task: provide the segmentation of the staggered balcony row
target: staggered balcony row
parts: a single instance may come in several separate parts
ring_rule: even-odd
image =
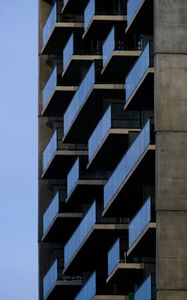
[[[57,37],[58,40],[60,36],[64,36],[61,42],[61,48],[67,40],[70,35],[72,31],[80,30],[82,33],[83,39],[89,35],[89,39],[95,35],[95,31],[97,31],[97,36],[102,35],[106,35],[107,31],[111,29],[111,25],[119,24],[121,22],[128,26],[127,29],[135,23],[136,19],[141,18],[142,14],[149,19],[148,10],[150,14],[150,8],[152,4],[150,0],[115,0],[104,2],[97,0],[91,0],[89,1],[85,0],[77,4],[69,3],[70,11],[67,10],[69,0],[64,2],[62,1],[57,1],[52,8],[43,28],[43,52],[49,52],[54,50],[55,46],[51,47]],[[104,23],[103,30],[99,32],[97,30],[102,23]],[[76,6],[77,7],[76,11],[72,8]],[[85,7],[86,3],[88,5]],[[60,43],[57,44],[60,46]]]
[[[155,222],[154,201],[152,196],[147,197],[134,198],[131,193],[135,188],[132,183],[142,174],[142,184],[154,185],[153,171],[155,151],[152,119],[153,103],[153,76],[154,72],[151,16],[147,13],[152,5],[150,0],[111,0],[107,1],[93,0],[83,0],[73,4],[72,0],[63,0],[55,3],[43,28],[43,54],[53,54],[57,63],[43,90],[43,116],[62,117],[60,127],[54,126],[53,134],[43,154],[43,179],[68,179],[62,196],[60,189],[52,200],[43,216],[43,242],[62,243],[63,258],[58,258],[52,265],[43,280],[43,294],[45,300],[59,298],[80,300],[103,299],[120,300],[155,300],[155,261],[151,261],[155,254]],[[147,17],[146,22],[150,24],[150,31],[136,25],[142,16]],[[85,281],[84,272],[92,274],[89,279]],[[143,262],[152,264],[148,272]],[[102,267],[106,272],[101,279]],[[108,252],[108,271],[106,264]],[[120,72],[113,72],[115,67]],[[151,240],[152,246],[147,247]],[[140,37],[140,33],[146,34]]]
[[[130,222],[128,228],[126,225],[126,219],[121,219],[109,218],[105,219],[101,218],[99,206],[94,202],[88,210],[85,216],[65,245],[64,250],[64,259],[56,260],[44,278],[44,295],[46,296],[50,291],[54,292],[54,288],[58,280],[62,281],[63,285],[67,284],[68,279],[72,284],[81,284],[81,278],[69,276],[69,270],[75,274],[77,270],[76,263],[71,271],[70,266],[73,262],[78,262],[79,266],[82,264],[88,268],[97,266],[97,265],[101,267],[102,253],[106,254],[106,250],[101,247],[105,244],[105,249],[109,244],[105,239],[103,243],[102,240],[107,235],[109,240],[110,236],[110,242],[115,239],[115,237],[126,229],[128,240],[128,247],[126,243],[122,244],[119,238],[108,252],[108,277],[111,281],[111,276],[115,277],[115,272],[119,272],[120,266],[123,271],[123,279],[126,273],[127,278],[133,271],[135,283],[138,283],[142,277],[143,264],[134,260],[131,258],[129,264],[128,257],[128,251],[126,254],[124,249],[131,248],[132,244],[136,243],[136,247],[138,247],[137,241],[145,247],[145,237],[147,233],[146,230],[151,223],[155,222],[154,203],[149,197],[134,218]],[[76,299],[78,299],[87,292],[96,294],[96,285],[95,287],[88,281],[85,287],[81,290]],[[95,244],[99,245],[99,249],[91,252],[92,248]],[[155,238],[155,232],[151,231],[152,238]],[[149,252],[149,256],[146,252],[146,256],[152,257],[153,253]],[[103,238],[101,235],[102,230],[100,225],[103,225]],[[86,248],[87,257],[83,256]],[[138,289],[137,296],[142,293]],[[93,299],[88,297],[92,294],[88,294],[86,299]],[[91,285],[89,289],[86,288],[87,284]],[[97,251],[101,254],[99,259]],[[110,235],[107,234],[107,230],[110,231]],[[114,229],[110,228],[113,223]],[[146,297],[150,294],[146,292]],[[75,283],[72,279],[77,280]],[[130,284],[129,288],[134,285]],[[98,265],[97,260],[100,260]],[[97,229],[97,224],[99,224]]]

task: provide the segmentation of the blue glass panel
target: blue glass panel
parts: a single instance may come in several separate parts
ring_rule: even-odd
[[[94,296],[95,294],[96,296],[96,273],[94,272],[83,287],[75,298],[75,300],[91,300]]]
[[[118,239],[112,247],[108,253],[108,275],[110,275],[120,261],[120,240]]]
[[[150,143],[150,120],[148,120],[148,121],[134,142],[128,150],[107,182],[104,187],[104,208],[106,208],[109,203],[112,199],[115,194],[116,194],[126,178],[143,154]]]
[[[73,189],[77,182],[79,178],[79,158],[78,158],[72,168],[68,174],[67,179],[67,194],[68,196]]]
[[[54,92],[57,85],[57,66],[56,66],[53,71],[43,90],[43,109],[45,109],[49,102]]]
[[[48,208],[44,214],[43,219],[43,234],[45,234],[48,229],[59,212],[59,192],[57,192],[51,203]]]
[[[134,17],[140,6],[143,1],[141,0],[128,0],[127,5],[127,24],[129,25],[132,20]]]
[[[150,56],[150,44],[148,43],[141,55],[137,60],[135,64],[131,70],[126,78],[126,103],[135,90],[143,77],[147,70],[150,66],[151,65]]]
[[[47,42],[55,26],[55,24],[57,20],[57,5],[55,2],[55,5],[54,5],[46,22],[43,29],[43,45],[44,47]]]
[[[103,66],[104,68],[110,59],[112,54],[115,49],[115,35],[114,28],[113,28],[106,39],[103,45]]]
[[[46,169],[48,166],[55,153],[58,148],[58,132],[56,129],[48,144],[46,148],[43,153],[43,171],[46,170]]]
[[[77,114],[81,108],[83,106],[87,96],[88,96],[95,82],[95,65],[93,62],[92,64],[84,79],[81,83],[74,96],[71,102],[64,115],[64,135],[65,133],[66,135],[75,119]]]
[[[64,0],[64,2],[63,6],[65,7],[69,0]]]
[[[151,283],[151,276],[149,276],[139,288],[136,292],[135,295],[134,300],[152,300]]]
[[[98,124],[94,131],[89,139],[88,143],[89,157],[89,161],[91,160],[98,148],[101,144],[103,140],[107,134],[111,127],[111,106],[110,106],[105,113],[101,120]]]
[[[79,249],[81,245],[82,244],[92,228],[96,222],[96,203],[94,202],[81,222],[71,237],[66,244],[64,248],[64,263],[66,268],[68,264],[69,264],[73,257]]]
[[[45,276],[43,282],[43,289],[44,297],[47,296],[47,295],[50,290],[54,285],[58,278],[58,272],[57,267],[58,269],[58,264],[57,260],[56,260],[51,267]]]
[[[95,13],[95,0],[90,0],[84,12],[84,30],[86,31],[91,22],[93,17]]]
[[[146,227],[149,223],[151,220],[151,200],[149,197],[137,214],[130,223],[129,226],[129,247],[133,244]]]
[[[72,54],[73,56],[74,46],[74,38],[73,34],[72,34],[65,47],[63,53],[63,70],[65,71],[69,64],[71,60]]]

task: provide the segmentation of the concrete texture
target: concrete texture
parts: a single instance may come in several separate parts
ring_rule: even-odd
[[[170,290],[172,291],[159,291],[157,294],[157,300],[169,300],[167,299],[172,300],[186,300],[187,298],[187,291],[174,291]]]
[[[161,54],[156,56],[155,63],[156,67],[155,74],[155,99],[160,100],[155,102],[155,120],[156,130],[183,131],[187,130],[187,65],[187,55],[179,55]]]
[[[187,299],[187,213],[187,54],[187,0],[155,0],[154,3],[155,55],[155,119],[156,141],[156,197],[157,225],[156,242],[157,254],[156,258],[157,276],[157,300],[182,300]]]
[[[179,54],[187,52],[187,33],[186,35],[187,29],[187,0],[154,0],[154,16],[155,22],[154,20],[155,28],[155,52],[158,53],[179,53]]]
[[[156,138],[156,210],[187,210],[187,145],[187,132],[171,132],[158,132]]]

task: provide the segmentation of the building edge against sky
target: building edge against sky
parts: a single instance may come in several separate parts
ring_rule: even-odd
[[[55,299],[108,300],[169,300],[183,300],[187,298],[187,283],[186,279],[187,259],[187,203],[186,199],[187,191],[187,138],[187,84],[187,24],[186,20],[187,4],[185,0],[109,0],[105,1],[95,0],[39,0],[39,216],[38,238],[39,242],[39,300]]]

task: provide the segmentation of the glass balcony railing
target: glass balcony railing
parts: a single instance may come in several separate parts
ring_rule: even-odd
[[[50,76],[43,90],[43,108],[44,110],[47,106],[54,92],[57,85],[58,74],[57,67],[58,66],[56,66]]]
[[[50,291],[54,286],[56,281],[58,280],[62,280],[63,264],[63,259],[56,259],[55,261],[45,276],[43,280],[43,291],[44,297],[46,297]]]
[[[89,300],[93,298],[96,293],[96,273],[94,272],[90,277],[86,283],[75,298],[75,300]]]
[[[144,0],[128,0],[127,5],[127,24],[129,25],[136,14],[143,1]]]
[[[126,13],[126,1],[120,1],[122,0],[115,1],[115,3],[109,2],[111,3],[107,3],[107,7],[105,1],[90,0],[84,12],[84,30],[86,31],[89,27],[91,23],[94,16],[95,15],[125,15]]]
[[[81,245],[86,238],[92,228],[96,222],[96,202],[94,202],[83,219],[79,225],[76,230],[70,238],[66,244],[64,248],[64,262],[66,268],[74,256],[81,246]]]
[[[78,158],[72,168],[68,174],[67,179],[67,195],[69,195],[75,186],[79,178],[79,158]]]
[[[104,187],[104,208],[106,208],[115,195],[119,192],[118,191],[125,180],[126,178],[135,166],[142,156],[151,142],[151,127],[150,120],[148,120],[144,127],[133,143],[125,154],[124,156],[116,168],[112,175],[107,182]]]
[[[126,78],[126,102],[127,102],[135,90],[145,74],[148,69],[148,68],[153,66],[153,43],[151,42],[149,42],[138,59]]]
[[[114,51],[115,47],[115,33],[114,28],[113,28],[107,37],[103,45],[103,66],[104,68],[110,59],[113,51]]]
[[[74,48],[74,35],[72,34],[69,39],[64,49],[63,54],[63,70],[64,72],[67,68],[71,60],[72,54],[73,56]]]
[[[105,67],[109,61],[112,55],[113,51],[118,50],[125,50],[125,42],[120,40],[115,40],[115,31],[113,27],[111,31],[109,34],[103,44],[103,67]]]
[[[85,10],[84,15],[84,30],[86,31],[90,24],[93,17],[95,13],[95,0],[90,0]]]
[[[108,275],[110,275],[113,271],[117,265],[120,261],[121,260],[120,245],[120,239],[118,239],[114,244],[108,253]]]
[[[95,65],[93,62],[92,64],[84,79],[81,83],[72,100],[64,115],[64,134],[66,135],[75,119],[77,114],[85,102],[87,97],[92,89],[95,82]]]
[[[50,226],[53,222],[56,217],[61,210],[61,193],[59,190],[54,197],[52,201],[49,206],[45,212],[43,216],[43,234],[44,236]]]
[[[91,160],[99,146],[104,139],[110,129],[112,125],[111,114],[111,105],[107,110],[91,136],[88,142],[89,156],[89,161]]]
[[[132,245],[141,234],[146,227],[151,221],[152,213],[151,202],[151,198],[149,197],[142,207],[136,215],[132,220],[129,225],[129,247]]]
[[[63,143],[61,141],[63,134],[63,129],[61,128],[57,128],[59,129],[56,129],[51,138],[46,148],[43,153],[43,170],[44,172],[47,168],[50,162],[55,154],[55,153],[59,148],[59,143]]]
[[[65,7],[67,4],[69,0],[64,0],[63,6]]]
[[[45,24],[43,28],[43,47],[45,46],[55,26],[57,19],[57,3],[55,3],[53,7]]]
[[[150,275],[143,283],[138,289],[135,293],[134,298],[134,300],[155,300],[156,298],[155,277],[156,276]]]

